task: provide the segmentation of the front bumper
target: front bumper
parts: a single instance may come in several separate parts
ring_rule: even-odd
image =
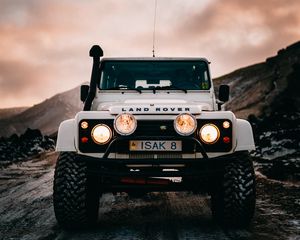
[[[228,161],[234,161],[234,159],[240,158],[246,152],[235,152],[235,153],[219,157],[211,158],[203,157],[205,158],[187,159],[131,159],[105,158],[98,158],[78,155],[78,160],[85,161],[88,165],[88,170],[90,175],[95,176],[100,179],[99,184],[102,192],[133,192],[172,191],[185,191],[208,192],[213,187],[216,180],[223,176],[224,171],[224,167]],[[165,179],[171,177],[181,181],[176,181]],[[179,167],[174,168],[173,165],[178,165]],[[133,165],[136,167],[129,167]]]
[[[169,177],[192,176],[204,176],[213,175],[223,170],[224,163],[230,160],[234,154],[223,156],[222,157],[193,159],[188,158],[182,159],[121,159],[114,158],[109,159],[97,158],[85,156],[81,156],[80,160],[88,163],[93,166],[88,169],[92,173],[99,174],[102,176],[133,176],[154,177]],[[169,171],[169,169],[173,170],[175,171]]]
[[[194,150],[194,151],[198,151],[202,154],[203,158],[207,159],[209,157],[208,156],[204,148],[202,143],[197,139],[193,137],[187,137],[175,136],[177,137],[163,136],[158,137],[156,136],[134,136],[134,140],[175,140],[190,141],[194,143],[195,143],[196,147]],[[115,138],[110,142],[110,143],[106,149],[106,150],[102,158],[105,159],[107,159],[109,155],[114,149],[116,145],[120,142],[122,142],[127,141],[133,139],[133,137],[129,136],[128,137],[120,136]]]
[[[132,139],[132,137],[117,137],[113,139],[107,147],[106,150],[101,158],[84,155],[80,155],[79,159],[93,165],[89,169],[90,172],[104,176],[129,176],[136,177],[134,176],[153,177],[168,177],[191,176],[197,176],[212,175],[223,170],[224,161],[225,162],[238,156],[239,152],[234,153],[212,158],[209,158],[202,144],[198,139],[191,137],[154,137],[135,136],[134,140],[157,140],[155,139],[164,140],[188,140],[193,142],[196,146],[194,150],[201,153],[202,158],[127,158],[109,158],[110,153],[116,151],[115,146],[120,142]],[[172,169],[177,171],[167,171],[167,169]]]
[[[202,167],[206,164],[212,164],[212,161],[208,161],[208,156],[201,142],[195,138],[191,137],[169,137],[134,136],[135,140],[175,140],[192,141],[197,147],[193,150],[202,153],[202,158],[136,158],[132,159],[116,158],[109,158],[110,153],[114,152],[118,143],[130,140],[132,139],[132,137],[120,136],[113,139],[107,147],[102,157],[100,158],[81,155],[80,160],[93,164],[93,167],[89,168],[91,172],[105,176],[123,176],[164,177],[173,177],[189,175],[197,175],[198,173],[197,169]],[[170,169],[170,168],[178,170],[176,171],[165,171],[165,169]]]

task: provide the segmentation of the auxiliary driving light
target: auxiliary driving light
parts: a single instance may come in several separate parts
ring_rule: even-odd
[[[200,129],[199,134],[201,139],[204,143],[209,144],[213,144],[218,140],[220,136],[220,132],[217,126],[213,124],[206,124]]]
[[[107,125],[103,124],[98,124],[93,128],[91,132],[91,136],[93,140],[96,144],[98,144],[102,145],[108,143],[109,141],[112,137],[112,132],[110,128]]]
[[[179,115],[178,115],[174,121],[174,127],[177,133],[181,135],[186,136],[191,135],[196,130],[197,126],[197,122],[194,116],[190,114],[184,113]]]
[[[117,116],[114,121],[114,127],[117,133],[118,133],[121,135],[129,135],[133,133],[136,130],[137,124],[136,118],[132,115],[127,113],[122,113]]]

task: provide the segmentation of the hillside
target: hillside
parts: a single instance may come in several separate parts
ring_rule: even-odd
[[[238,117],[245,118],[252,114],[258,116],[271,114],[277,107],[280,102],[279,99],[286,101],[286,105],[281,107],[289,107],[291,102],[298,102],[299,100],[298,94],[300,90],[299,85],[300,80],[297,72],[300,67],[300,42],[298,42],[278,51],[277,56],[267,58],[265,62],[260,63],[240,69],[221,77],[213,80],[216,88],[221,84],[229,84],[231,89],[231,100],[226,104],[226,108],[232,110]],[[293,107],[297,107],[296,103]]]
[[[19,114],[29,108],[27,107],[17,107],[13,108],[8,108],[0,109],[0,119],[3,119],[12,117]]]
[[[7,137],[15,133],[19,135],[25,132],[27,128],[36,129],[40,129],[43,134],[50,135],[56,132],[61,121],[74,117],[76,113],[82,109],[82,104],[79,97],[79,86],[73,89],[56,95],[51,98],[46,100],[41,103],[34,106],[20,113],[4,119],[0,119],[0,136]]]
[[[256,169],[270,178],[280,180],[284,180],[300,182],[300,137],[300,65],[300,41],[284,49],[280,50],[276,56],[269,58],[264,62],[238,70],[215,80],[215,85],[224,84],[229,84],[231,87],[231,99],[226,108],[234,111],[238,117],[247,118],[252,125],[256,145],[256,149],[252,154],[256,162]]]
[[[216,90],[220,84],[228,84],[231,88],[231,100],[226,104],[226,108],[233,111],[239,117],[246,118],[250,115],[254,115],[260,117],[264,115],[270,115],[283,109],[290,109],[289,111],[294,111],[299,110],[300,102],[299,95],[300,89],[299,84],[300,80],[299,68],[300,70],[300,41],[279,51],[276,56],[268,58],[265,62],[260,63],[237,70],[214,80]],[[26,128],[36,129],[40,129],[43,134],[52,134],[56,132],[60,122],[66,119],[74,117],[77,112],[82,109],[82,105],[79,99],[79,87],[54,96],[32,107],[22,111],[18,108],[9,110],[9,112],[4,110],[0,111],[0,136],[7,137],[15,133],[19,135],[25,132]]]

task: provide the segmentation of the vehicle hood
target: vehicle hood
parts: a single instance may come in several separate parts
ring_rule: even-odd
[[[98,111],[108,111],[112,114],[119,114],[124,112],[128,112],[134,114],[178,114],[187,112],[193,114],[199,114],[203,111],[213,110],[211,105],[207,103],[189,102],[183,100],[173,99],[146,99],[140,100],[126,100],[122,102],[110,102],[100,103],[97,108]]]

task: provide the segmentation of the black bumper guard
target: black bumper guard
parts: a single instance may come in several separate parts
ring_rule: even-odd
[[[152,137],[147,136],[131,137],[117,137],[112,140],[108,146],[102,158],[86,156],[80,156],[79,159],[96,165],[99,167],[93,167],[89,168],[90,173],[99,174],[103,176],[108,176],[123,177],[127,176],[136,177],[142,176],[143,177],[149,177],[153,176],[158,177],[169,177],[190,176],[209,175],[213,175],[217,172],[222,171],[223,163],[237,154],[235,153],[219,157],[209,158],[201,142],[192,137]],[[203,158],[176,158],[172,159],[168,158],[142,158],[138,159],[108,158],[114,147],[117,142],[127,140],[133,140],[139,140],[191,140],[195,142],[199,148]],[[178,171],[163,171],[169,168],[174,168]],[[144,169],[140,171],[136,171],[133,169],[139,169],[140,167]],[[126,167],[129,165],[138,165],[133,167]],[[152,165],[147,167],[143,167],[143,165]],[[176,167],[171,167],[175,165],[183,165]]]
[[[170,140],[191,140],[195,142],[200,149],[201,155],[202,153],[203,158],[208,159],[208,156],[202,144],[198,139],[191,137],[185,137],[175,136],[177,137],[163,136],[158,137],[156,136],[127,136],[129,137],[123,136],[119,137],[116,137],[111,141],[106,150],[102,158],[105,159],[107,159],[112,149],[115,145],[117,142],[127,140]]]

